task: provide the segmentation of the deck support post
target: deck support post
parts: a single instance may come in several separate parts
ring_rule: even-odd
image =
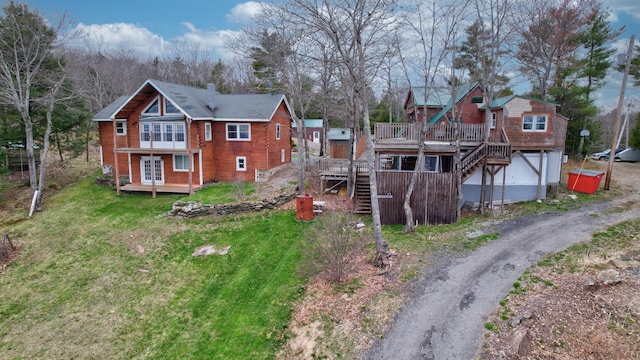
[[[115,176],[116,190],[116,194],[119,195],[121,194],[120,185],[120,178],[118,162],[117,145],[116,123],[116,121],[115,116],[112,120],[113,134],[113,144],[114,160]]]

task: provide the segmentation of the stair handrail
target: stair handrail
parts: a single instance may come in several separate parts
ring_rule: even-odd
[[[478,146],[471,152],[464,156],[460,163],[461,172],[464,174],[481,160],[485,158],[486,152],[486,145],[487,144],[483,143]]]

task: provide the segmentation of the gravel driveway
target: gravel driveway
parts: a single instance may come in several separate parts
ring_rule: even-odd
[[[627,220],[640,218],[640,208],[636,205],[640,188],[638,177],[640,170],[639,164],[615,163],[612,182],[628,194],[621,200],[586,205],[579,209],[564,213],[551,213],[523,217],[495,225],[495,229],[500,235],[498,239],[465,256],[456,258],[437,255],[429,259],[434,265],[426,271],[427,275],[420,283],[413,299],[409,300],[397,317],[391,330],[365,354],[365,359],[474,359],[479,349],[484,329],[484,317],[492,311],[526,269],[543,258],[546,253],[560,251],[577,242],[590,240],[593,233],[605,229],[609,226]],[[627,211],[606,211],[615,206],[625,206]]]

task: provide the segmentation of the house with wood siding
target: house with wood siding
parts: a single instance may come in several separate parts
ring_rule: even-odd
[[[568,119],[557,113],[557,105],[546,101],[515,95],[496,99],[488,106],[483,103],[483,88],[478,84],[470,84],[456,88],[455,97],[433,91],[425,101],[423,88],[411,89],[405,103],[406,121],[402,123],[377,123],[374,132],[375,163],[382,224],[401,224],[405,221],[403,202],[416,163],[419,144],[423,143],[424,151],[417,183],[410,201],[416,221],[420,224],[441,224],[458,222],[459,208],[466,203],[477,207],[480,203],[491,205],[546,198],[547,189],[559,186]],[[370,197],[366,186],[359,186],[354,195],[356,213],[361,209],[370,209]],[[357,183],[367,184],[367,164],[358,164]],[[488,110],[491,114],[492,122],[486,137],[485,115]],[[330,172],[335,163],[321,164],[321,171]]]
[[[323,123],[323,119],[304,119],[304,127],[305,133],[302,137],[306,137],[309,142],[317,143],[319,144],[323,142],[325,137]],[[292,139],[297,139],[297,122],[293,122],[292,127],[293,127],[291,137],[292,135]]]
[[[99,125],[101,162],[104,169],[111,169],[121,181],[117,181],[117,190],[162,192],[191,193],[208,183],[215,181],[260,181],[270,171],[291,161],[290,131],[293,114],[285,96],[281,94],[218,94],[212,84],[205,89],[175,84],[149,79],[133,95],[121,97],[98,113],[93,119]]]

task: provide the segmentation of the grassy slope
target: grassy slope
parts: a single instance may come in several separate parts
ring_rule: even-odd
[[[207,358],[271,358],[288,322],[291,304],[301,292],[305,280],[295,277],[295,265],[299,255],[297,240],[306,224],[296,223],[292,211],[224,218],[211,218],[187,221],[157,216],[167,211],[178,196],[163,196],[153,199],[146,195],[115,196],[112,190],[95,186],[89,181],[84,181],[47,200],[46,211],[8,228],[11,238],[25,245],[22,255],[0,277],[0,358]],[[203,244],[232,245],[229,256],[191,257],[192,250]]]

